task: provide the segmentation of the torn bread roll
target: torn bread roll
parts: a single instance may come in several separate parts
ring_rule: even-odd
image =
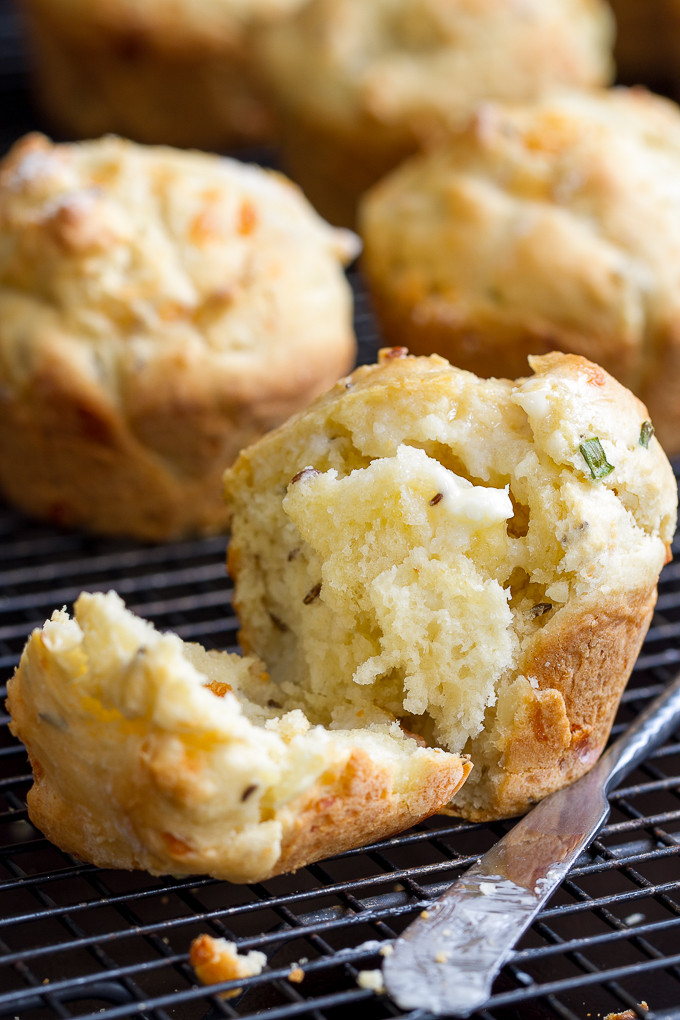
[[[673,473],[641,403],[600,368],[582,358],[558,353],[529,359],[534,375],[515,381],[477,378],[437,357],[413,358],[400,349],[383,352],[378,366],[360,368],[299,415],[243,452],[224,478],[233,531],[228,553],[243,648],[267,661],[272,678],[289,703],[330,727],[364,725],[387,711],[429,744],[472,756],[473,773],[453,801],[457,812],[479,821],[513,815],[589,770],[604,746],[622,692],[651,619],[659,573],[667,557],[676,522],[677,489]]]
[[[61,610],[31,635],[16,673],[7,686],[12,731],[27,745],[35,781],[28,795],[29,818],[61,849],[100,866],[179,874],[205,873],[235,882],[254,882],[402,830],[442,808],[465,779],[471,763],[458,755],[423,747],[384,712],[373,725],[329,731],[312,723],[300,710],[282,708],[280,693],[257,660],[185,644],[175,635],[161,633],[125,609],[117,594],[80,595],[71,617]]]
[[[221,530],[225,520],[220,475],[242,447],[301,408],[353,366],[356,347],[352,324],[352,294],[343,267],[358,252],[358,238],[323,223],[296,187],[279,174],[207,154],[141,146],[112,137],[85,143],[56,145],[36,134],[20,140],[0,165],[0,408],[4,440],[0,445],[0,491],[21,509],[59,524],[162,541],[188,532]]]
[[[252,59],[254,42],[262,28],[290,16],[305,0],[143,0],[17,0],[23,12],[36,101],[52,126],[67,137],[92,138],[111,131],[145,143],[189,146],[221,152],[239,145],[271,142],[274,135],[273,118]]]

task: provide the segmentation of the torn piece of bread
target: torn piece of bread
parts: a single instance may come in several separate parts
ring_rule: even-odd
[[[481,379],[436,357],[414,359],[398,349],[382,352],[381,365],[361,368],[299,415],[243,452],[224,478],[232,528],[229,556],[244,649],[263,658],[288,701],[332,728],[377,720],[384,711],[431,744],[471,755],[474,771],[453,802],[457,812],[475,820],[512,815],[588,770],[604,747],[618,702],[651,619],[657,583],[675,528],[678,487],[641,402],[598,367],[578,356],[555,354],[530,359],[534,376],[517,380]]]
[[[140,146],[112,137],[84,143],[56,145],[36,134],[19,141],[0,165],[0,403],[3,437],[0,447],[0,491],[23,510],[61,524],[161,541],[189,532],[221,530],[225,519],[220,475],[242,447],[301,408],[353,366],[356,347],[352,324],[352,294],[343,267],[358,251],[355,236],[324,224],[294,185],[278,174],[217,156]]]
[[[459,755],[422,747],[383,711],[374,725],[330,731],[312,724],[301,710],[281,706],[280,694],[258,661],[183,643],[177,635],[163,634],[125,609],[116,593],[79,596],[72,617],[60,610],[30,637],[16,673],[7,686],[12,731],[27,745],[35,781],[28,795],[29,816],[36,826],[63,850],[103,867],[140,868],[153,873],[208,874],[235,882],[254,882],[402,830],[442,808],[463,782],[471,766]]]

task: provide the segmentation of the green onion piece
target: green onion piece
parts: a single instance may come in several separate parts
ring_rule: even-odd
[[[609,464],[599,438],[596,437],[583,441],[583,443],[578,447],[589,468],[593,479],[598,480],[603,478],[610,474],[614,469],[613,465]]]
[[[651,421],[645,420],[641,426],[639,440],[639,445],[647,448],[651,439],[655,432],[654,426],[653,426]]]

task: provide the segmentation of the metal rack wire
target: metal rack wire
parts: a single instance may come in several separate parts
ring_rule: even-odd
[[[0,741],[0,1016],[21,1016],[22,1020],[82,1016],[175,1018],[252,1017],[338,1020],[349,1013],[372,1019],[401,1015],[389,1001],[356,985],[357,971],[379,966],[379,944],[401,930],[417,911],[497,839],[511,822],[485,826],[439,818],[402,835],[262,884],[240,887],[201,877],[181,880],[99,870],[73,860],[49,844],[28,822],[24,798],[31,779],[25,755],[3,726]],[[505,967],[485,1017],[592,1018],[647,1002],[656,1016],[680,1018],[680,742],[671,742],[657,752],[613,798],[613,817]],[[83,589],[119,588],[134,609],[161,626],[212,646],[233,647],[236,627],[229,610],[229,586],[224,571],[224,540],[218,538],[159,546],[142,546],[53,531],[4,509],[0,513],[0,666],[7,677],[30,628]],[[671,564],[662,577],[658,611],[620,710],[615,731],[619,732],[671,677],[680,661],[680,564]],[[269,965],[261,976],[238,982],[245,990],[238,999],[223,1000],[207,989],[197,988],[186,958],[191,938],[204,931],[236,939],[244,949],[256,947],[268,953]],[[295,985],[287,977],[298,962],[306,977]]]
[[[263,1017],[267,1020],[376,1020],[403,1015],[387,998],[357,985],[357,972],[380,966],[380,943],[401,931],[417,912],[503,834],[512,823],[477,825],[445,818],[433,819],[402,835],[261,884],[241,887],[203,877],[177,879],[101,870],[79,862],[52,846],[29,822],[24,804],[31,773],[23,749],[13,739],[0,718],[0,1016],[31,1020],[134,1017],[169,1020]],[[519,946],[496,983],[484,1020],[585,1020],[632,1008],[633,1015],[680,1019],[680,740],[660,748],[612,797],[612,818]],[[70,604],[81,590],[118,589],[132,609],[164,628],[211,647],[234,648],[236,629],[224,567],[225,541],[221,537],[156,547],[56,531],[0,506],[0,681],[9,677],[28,633],[57,607]],[[663,573],[657,612],[618,715],[614,733],[620,732],[680,668],[680,561]],[[243,950],[257,948],[267,953],[268,965],[261,975],[237,982],[244,992],[230,1000],[197,985],[186,958],[191,939],[202,932],[234,938]],[[0,2],[0,141],[4,147],[36,122],[26,95],[19,31],[6,2]],[[377,343],[369,310],[355,276],[360,360],[373,360]],[[288,979],[298,963],[305,974],[300,984]]]

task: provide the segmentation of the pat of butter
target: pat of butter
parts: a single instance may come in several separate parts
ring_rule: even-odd
[[[511,518],[513,510],[507,486],[503,489],[474,485],[469,480],[457,475],[429,456],[422,449],[402,445],[397,448],[395,459],[382,461],[384,472],[391,474],[393,483],[429,498],[428,501],[439,514],[443,513],[460,523],[472,525],[472,530],[488,527]],[[369,471],[381,462],[374,462]]]

